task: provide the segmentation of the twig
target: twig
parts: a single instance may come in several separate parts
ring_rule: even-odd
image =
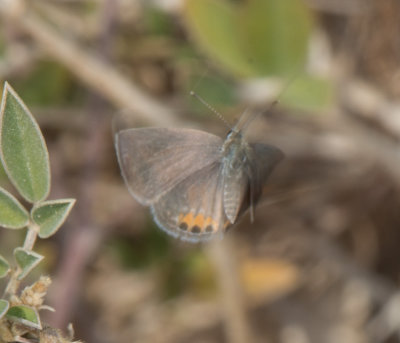
[[[2,296],[10,296],[15,295],[20,285],[21,281],[17,278],[20,275],[21,269],[18,267],[12,271],[11,275],[4,292]],[[23,247],[25,251],[32,251],[38,235],[38,226],[34,223],[31,222],[28,226],[26,235]]]
[[[208,252],[215,266],[217,274],[223,311],[222,314],[225,320],[225,329],[227,338],[229,343],[250,343],[254,341],[252,335],[249,323],[247,318],[246,313],[241,285],[238,274],[238,269],[235,263],[235,255],[231,236],[227,235],[222,241],[215,240],[210,242]]]
[[[7,6],[6,0],[0,0],[0,15],[5,20],[9,19],[9,24],[16,25],[35,39],[48,54],[64,65],[80,80],[102,95],[117,107],[131,111],[139,118],[148,122],[158,123],[160,125],[170,125],[176,122],[176,117],[171,109],[155,100],[141,90],[129,80],[125,78],[110,65],[101,61],[89,53],[83,52],[81,48],[56,32],[48,25],[42,21],[26,3],[22,0],[15,0],[13,6]],[[16,11],[15,7],[25,9]]]

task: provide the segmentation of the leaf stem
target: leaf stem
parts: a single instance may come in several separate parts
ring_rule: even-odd
[[[28,224],[27,232],[24,243],[23,248],[30,251],[32,250],[37,238],[38,233],[38,229],[39,229],[37,225],[31,221],[29,225]]]
[[[32,251],[37,238],[39,226],[31,221],[28,225],[25,240],[23,246],[24,249],[28,251]],[[21,271],[18,266],[12,273],[9,281],[4,292],[3,296],[10,296],[15,295],[17,291],[20,284],[20,279],[19,281],[18,276]]]
[[[2,297],[3,298],[5,299],[6,297],[11,298],[12,295],[15,295],[20,283],[20,280],[18,280],[17,276],[19,273],[19,268],[17,268],[17,269],[13,271],[5,289]]]

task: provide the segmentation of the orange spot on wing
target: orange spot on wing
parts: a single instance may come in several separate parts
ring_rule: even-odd
[[[216,226],[216,224],[212,219],[211,217],[207,217],[205,221],[204,226],[207,227],[208,225],[215,226]]]
[[[216,221],[211,218],[213,217],[206,217],[202,214],[197,214],[195,217],[192,213],[189,213],[185,214],[180,214],[178,217],[178,226],[183,223],[187,225],[188,231],[192,231],[193,228],[196,227],[200,228],[201,233],[206,232],[210,232],[208,228],[211,226],[212,230],[211,232],[213,232],[217,231],[218,227],[218,225]]]
[[[194,219],[193,226],[197,225],[198,226],[202,229],[203,229],[205,220],[204,216],[200,214],[198,214]]]
[[[193,226],[193,224],[194,218],[192,213],[189,213],[185,214],[180,214],[178,219],[179,223],[186,223],[189,228]]]

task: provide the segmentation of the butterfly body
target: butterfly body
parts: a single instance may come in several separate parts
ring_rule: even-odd
[[[224,142],[220,137],[198,130],[165,128],[140,128],[123,130],[116,134],[115,139],[117,154],[123,177],[130,192],[140,203],[150,206],[157,225],[170,234],[183,240],[195,242],[207,240],[213,237],[222,235],[249,207],[252,212],[261,194],[263,184],[270,173],[283,156],[282,152],[275,147],[263,144],[249,144],[243,137],[239,130],[231,129]]]

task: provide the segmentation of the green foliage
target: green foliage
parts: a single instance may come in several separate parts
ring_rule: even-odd
[[[198,45],[213,59],[220,62],[221,66],[236,74],[243,76],[248,76],[252,74],[252,69],[240,46],[238,39],[237,7],[226,1],[202,0],[191,0],[186,2],[186,9],[185,13],[187,26]]]
[[[38,265],[43,258],[43,256],[42,256],[37,253],[23,248],[18,247],[14,250],[14,254],[15,260],[20,270],[19,274],[17,276],[19,280],[22,280],[32,269]]]
[[[39,227],[39,238],[47,238],[53,235],[59,228],[63,223],[68,215],[74,204],[76,200],[72,199],[61,199],[57,200],[54,200],[42,202],[40,203],[32,209],[31,214],[34,221]]]
[[[221,64],[221,66],[237,76],[251,77],[268,76],[286,76],[304,68],[308,47],[308,42],[312,26],[312,17],[306,6],[299,0],[253,0],[237,3],[227,1],[201,0],[187,0],[185,10],[186,24],[194,40],[204,52]]]
[[[168,35],[172,34],[174,26],[172,21],[170,17],[166,15],[166,13],[152,6],[146,6],[144,13],[144,20],[147,28],[150,33],[154,35]]]
[[[24,208],[16,198],[0,187],[0,226],[4,228],[15,229],[27,228],[24,246],[14,248],[15,266],[11,267],[9,263],[0,254],[0,278],[9,277],[7,288],[4,293],[8,298],[0,300],[0,319],[6,312],[6,318],[24,325],[31,329],[42,329],[38,311],[41,305],[41,300],[50,281],[38,280],[43,285],[31,288],[31,295],[19,297],[17,293],[21,280],[35,267],[39,264],[44,257],[32,250],[37,237],[46,238],[54,234],[65,220],[76,200],[72,199],[45,200],[50,190],[50,171],[47,147],[38,125],[26,106],[13,89],[5,82],[0,114],[0,154],[2,165],[9,179],[20,195],[33,205],[30,211]],[[30,299],[37,299],[35,307],[29,303]],[[9,307],[8,299],[13,299],[13,306]],[[39,293],[35,295],[35,289],[40,289]]]
[[[304,3],[300,0],[248,0],[238,10],[238,38],[241,50],[248,59],[248,62],[252,67],[253,76],[285,75],[289,75],[303,69],[306,59],[308,48],[308,43],[312,25],[312,20],[311,15]]]
[[[329,81],[312,77],[308,75],[300,75],[290,85],[287,90],[281,95],[280,102],[283,104],[305,110],[316,111],[328,106],[333,103],[333,97],[334,91],[333,86]]]
[[[192,295],[196,294],[196,296],[208,296],[214,292],[216,286],[215,284],[214,271],[210,262],[202,249],[198,247],[197,248],[185,251],[176,253],[176,251],[171,250],[168,257],[162,261],[160,280],[163,299],[170,299],[180,295],[189,289],[191,290]]]
[[[330,106],[333,98],[333,86],[328,82],[303,73],[306,67],[310,36],[313,26],[313,18],[310,11],[301,0],[252,0],[235,2],[226,0],[217,1],[211,0],[187,0],[185,4],[184,14],[186,26],[194,43],[226,72],[237,78],[259,78],[270,77],[283,79],[283,83],[289,83],[289,79],[296,77],[295,82],[291,83],[279,100],[283,104],[292,107],[305,110],[319,110]],[[213,104],[211,92],[206,90],[204,97]]]
[[[130,269],[142,269],[158,263],[166,259],[170,251],[170,248],[168,238],[156,227],[151,222],[151,226],[140,235],[134,239],[130,239],[126,237],[117,237],[109,241],[109,248],[111,253],[118,261],[123,268]]]
[[[6,83],[4,89],[2,103],[0,113],[0,155],[3,166],[10,180],[25,199],[32,203],[40,201],[47,197],[50,187],[50,175],[48,155],[47,149],[39,127],[28,109],[12,88]]]
[[[40,318],[38,313],[37,310],[31,307],[23,305],[20,305],[16,306],[11,306],[7,312],[6,317],[12,320],[20,323],[32,328],[38,329],[42,329]]]
[[[194,88],[187,89],[186,92],[188,94],[193,90],[203,98],[214,107],[218,109],[221,107],[231,106],[236,105],[236,99],[233,86],[231,82],[225,82],[221,79],[217,77],[209,76],[204,76],[194,75],[190,83]],[[209,117],[210,112],[206,110],[205,106],[192,96],[188,95],[190,98],[190,105],[195,112]]]
[[[70,104],[72,100],[80,100],[79,87],[72,87],[72,80],[70,72],[60,64],[53,61],[41,60],[36,63],[31,73],[23,79],[16,81],[15,87],[19,90],[19,95],[28,103],[32,105],[40,105],[38,106],[51,105]]]
[[[19,203],[17,199],[8,192],[0,187],[0,226],[13,229],[18,229],[26,227],[29,221],[29,214],[21,204]]]

